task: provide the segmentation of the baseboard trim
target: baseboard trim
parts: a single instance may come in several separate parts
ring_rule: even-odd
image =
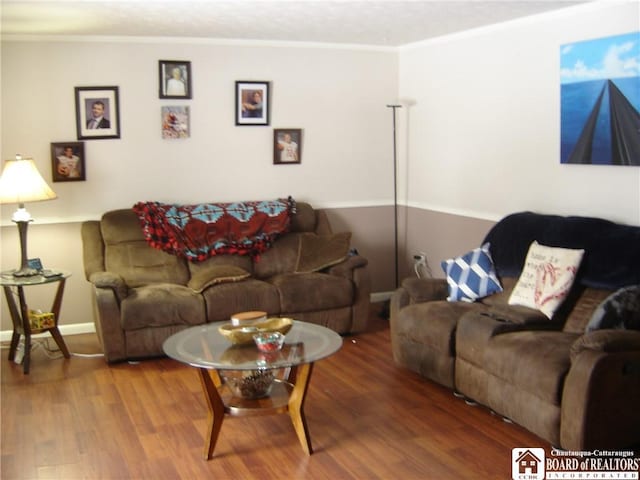
[[[63,336],[70,335],[74,335],[91,333],[95,333],[95,324],[89,322],[78,324],[60,325],[59,330]],[[380,302],[389,300],[394,292],[391,291],[389,292],[375,292],[370,295],[371,302]],[[12,330],[0,331],[0,342],[10,342],[12,334]],[[46,331],[44,333],[33,335],[32,338],[41,338],[49,335]]]
[[[91,333],[95,333],[95,327],[94,323],[83,323],[79,324],[59,325],[59,330],[63,336],[69,335],[73,335]],[[10,342],[12,334],[12,330],[6,330],[4,331],[0,331],[0,342]],[[33,338],[41,338],[51,335],[47,332],[42,333],[31,336]]]

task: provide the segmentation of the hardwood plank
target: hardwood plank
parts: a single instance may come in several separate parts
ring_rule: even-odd
[[[8,361],[4,349],[1,362],[1,479],[192,479],[196,478],[245,479],[408,479],[511,478],[511,449],[518,447],[542,447],[549,451],[550,445],[516,425],[509,424],[482,407],[469,407],[449,390],[396,366],[392,359],[387,321],[378,317],[374,309],[368,332],[344,338],[343,348],[333,356],[315,364],[304,408],[315,454],[305,455],[288,415],[225,419],[212,460],[204,462],[202,455],[207,426],[207,408],[196,370],[166,358],[108,366],[101,358],[76,357],[50,359],[41,346],[33,351],[30,375],[24,375],[20,366]],[[95,335],[80,335],[64,338],[71,352],[92,353],[100,351]]]

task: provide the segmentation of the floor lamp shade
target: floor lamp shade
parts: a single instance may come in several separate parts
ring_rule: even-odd
[[[38,272],[28,267],[27,244],[27,226],[32,219],[24,204],[30,202],[49,200],[57,198],[56,194],[43,179],[32,159],[16,155],[16,159],[6,160],[0,179],[0,203],[5,204],[17,203],[18,207],[11,220],[17,224],[19,230],[21,249],[21,268],[14,272],[14,276],[28,276],[37,274]]]

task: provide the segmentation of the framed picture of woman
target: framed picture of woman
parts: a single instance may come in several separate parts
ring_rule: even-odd
[[[187,61],[173,60],[159,60],[159,99],[192,99],[191,76],[191,62]]]

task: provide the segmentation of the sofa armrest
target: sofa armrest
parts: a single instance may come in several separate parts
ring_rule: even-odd
[[[355,298],[352,307],[352,323],[350,333],[356,333],[366,331],[370,312],[370,305],[371,283],[367,259],[358,255],[353,255],[348,257],[342,262],[329,268],[327,273],[347,278],[353,282]]]
[[[101,230],[100,221],[86,221],[81,224],[81,233],[83,253],[83,261],[85,277],[88,280],[93,273],[104,270],[104,245]]]
[[[616,330],[604,329],[590,332],[579,337],[573,344],[571,348],[571,357],[572,363],[584,350],[594,350],[608,353],[621,352],[631,352],[633,351],[640,352],[640,331],[626,330]]]
[[[348,256],[345,260],[339,263],[328,268],[327,272],[330,274],[344,277],[352,279],[354,269],[366,267],[368,264],[368,260],[362,256],[356,255],[351,255],[353,256]]]
[[[395,290],[391,297],[390,306],[390,318],[396,318],[400,310],[409,305],[416,303],[422,303],[430,301],[445,300],[448,294],[448,287],[445,279],[423,278],[425,279],[410,277],[403,280],[401,286]]]
[[[411,277],[403,280],[401,288],[403,288],[407,293],[411,303],[421,303],[429,301],[446,300],[448,293],[448,286],[446,280],[433,278],[417,278]]]
[[[106,361],[110,363],[127,359],[125,335],[121,325],[121,320],[120,303],[117,297],[115,290],[111,288],[99,288],[94,285],[92,290],[94,305],[94,320],[96,327],[96,332],[103,349]]]
[[[128,295],[128,288],[124,280],[120,275],[111,272],[99,271],[91,274],[88,279],[97,289],[112,289],[114,292],[119,302]]]
[[[576,340],[571,350],[571,366],[565,381],[562,396],[560,431],[561,446],[566,449],[585,450],[600,448],[623,448],[640,443],[640,411],[637,407],[640,403],[640,331],[602,330],[587,334]]]

